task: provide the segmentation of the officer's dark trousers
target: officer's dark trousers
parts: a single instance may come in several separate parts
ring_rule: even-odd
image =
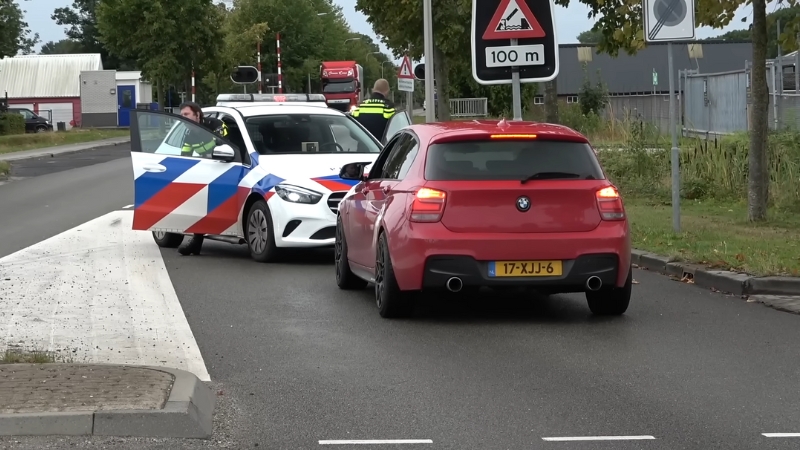
[[[179,253],[184,256],[192,254],[199,255],[201,251],[202,246],[204,239],[204,234],[194,234],[188,241],[184,241],[178,249]]]

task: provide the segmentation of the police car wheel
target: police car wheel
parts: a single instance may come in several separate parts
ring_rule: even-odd
[[[269,207],[265,201],[259,200],[254,203],[249,209],[247,218],[245,222],[245,238],[252,258],[259,262],[272,262],[277,260],[279,250],[275,243],[273,228],[273,224]]]
[[[179,247],[182,243],[184,238],[183,234],[165,232],[161,231],[152,231],[153,237],[158,246],[164,248],[175,248]]]

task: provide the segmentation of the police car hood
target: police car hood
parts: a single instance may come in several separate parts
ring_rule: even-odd
[[[354,180],[343,180],[338,176],[342,167],[348,163],[363,162],[369,162],[371,166],[367,166],[366,171],[368,172],[379,153],[366,153],[340,152],[334,153],[298,154],[284,155],[259,155],[259,165],[268,172],[282,178],[284,183],[291,184],[318,190],[320,184],[331,190],[347,190],[346,186],[334,186],[334,184],[354,184]]]

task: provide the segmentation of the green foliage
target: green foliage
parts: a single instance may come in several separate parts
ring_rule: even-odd
[[[0,136],[6,135],[21,134],[25,134],[25,120],[22,115],[15,113],[0,113]]]
[[[44,44],[39,53],[43,55],[50,54],[72,54],[85,53],[85,50],[81,42],[70,39],[63,39],[59,41],[50,41]]]
[[[72,7],[63,7],[55,9],[51,17],[57,24],[66,27],[65,32],[68,39],[57,43],[77,51],[59,52],[60,53],[99,53],[103,62],[104,69],[131,70],[135,68],[135,61],[119,57],[109,52],[99,40],[100,33],[97,24],[97,8],[101,0],[73,0]],[[76,43],[75,47],[70,44],[60,44],[71,40]],[[42,54],[47,54],[43,46]]]
[[[790,7],[783,7],[767,14],[767,37],[768,41],[767,46],[767,58],[773,58],[777,57],[778,37],[778,21],[780,21],[782,34],[780,42],[782,47],[783,55],[798,49],[797,42],[794,37],[798,31],[798,24],[796,19],[800,14],[800,6],[794,6]],[[747,29],[735,30],[730,31],[711,39],[734,40],[752,40],[752,23]]]
[[[587,72],[587,64],[583,63],[584,80],[579,95],[579,103],[581,111],[584,115],[588,115],[592,114],[597,115],[601,114],[604,110],[606,106],[608,92],[603,82],[599,68],[597,71],[597,82],[593,86]]]
[[[11,57],[15,56],[19,53],[28,54],[32,52],[34,47],[39,41],[39,37],[38,33],[31,34],[28,24],[23,20],[24,16],[24,12],[18,3],[13,0],[0,0],[0,33],[0,59],[7,56]]]
[[[585,44],[596,44],[600,42],[603,36],[601,31],[594,28],[584,31],[577,35],[577,39],[580,43]]]

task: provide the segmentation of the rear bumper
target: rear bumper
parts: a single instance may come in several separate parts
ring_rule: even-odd
[[[564,233],[453,233],[439,223],[422,224],[416,223],[406,223],[395,233],[391,233],[389,243],[393,266],[398,284],[402,290],[417,290],[429,288],[444,288],[447,280],[453,276],[461,278],[464,286],[525,286],[546,288],[556,292],[576,292],[585,290],[586,281],[591,276],[599,276],[605,286],[624,286],[631,262],[629,229],[627,222],[603,222],[595,229],[588,232]],[[492,261],[532,261],[537,260],[561,260],[563,269],[562,275],[555,277],[488,277],[488,264]]]
[[[470,256],[452,255],[441,255],[428,258],[425,264],[422,289],[441,289],[445,287],[448,280],[453,277],[460,278],[464,287],[477,286],[502,287],[533,287],[544,291],[565,292],[583,292],[588,278],[595,275],[601,279],[604,285],[615,285],[617,280],[620,266],[618,256],[614,254],[584,254],[575,259],[562,261],[563,272],[561,276],[555,277],[489,277],[489,262],[476,260]]]

